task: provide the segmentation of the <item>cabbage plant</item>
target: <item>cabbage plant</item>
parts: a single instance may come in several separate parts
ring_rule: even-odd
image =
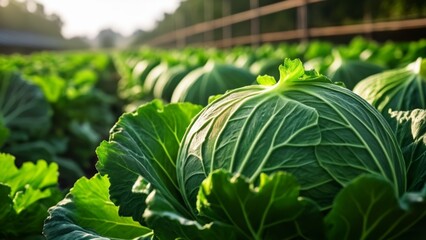
[[[298,180],[302,187],[301,191],[303,195],[315,200],[323,209],[330,208],[334,197],[339,190],[357,176],[363,173],[372,173],[384,176],[394,184],[396,190],[399,194],[405,191],[405,165],[399,148],[391,130],[384,119],[372,106],[350,91],[334,84],[330,80],[314,71],[305,71],[300,60],[287,60],[280,68],[280,80],[276,84],[274,78],[266,76],[259,77],[258,82],[264,85],[244,87],[228,93],[205,108],[192,123],[185,136],[177,160],[177,173],[180,189],[188,206],[195,213],[195,205],[198,189],[202,181],[215,169],[226,169],[232,173],[246,176],[253,182],[257,182],[261,173],[271,174],[280,170],[292,173]]]
[[[361,81],[354,87],[353,91],[365,99],[382,113],[387,118],[389,110],[396,111],[407,111],[417,109],[426,109],[426,59],[418,58],[415,62],[408,64],[406,67],[385,71],[381,73],[373,75]]]
[[[271,77],[260,77],[258,86],[253,85],[233,90],[216,99],[204,108],[188,103],[163,104],[159,99],[143,105],[135,111],[122,115],[111,131],[110,139],[101,143],[97,150],[99,175],[78,181],[65,199],[50,209],[44,227],[44,235],[49,239],[347,239],[410,239],[425,233],[424,227],[426,212],[426,186],[417,191],[406,192],[406,171],[401,149],[390,127],[376,110],[362,99],[345,88],[333,84],[329,79],[312,71],[305,71],[300,60],[286,60],[280,68],[280,79],[278,83]]]
[[[361,60],[353,59],[348,59],[344,60],[340,58],[334,60],[330,67],[328,69],[327,73],[331,80],[335,82],[342,81],[348,89],[352,90],[357,83],[366,78],[372,75],[382,72],[384,68],[378,65]]]
[[[179,83],[189,72],[193,71],[196,67],[191,66],[188,64],[180,64],[170,68],[169,70],[164,72],[159,78],[157,84],[156,82],[155,87],[153,93],[154,97],[157,98],[163,99],[168,102],[170,102],[174,90]]]
[[[204,65],[190,72],[179,82],[174,90],[171,98],[171,102],[189,102],[206,106],[210,96],[224,93],[229,90],[253,84],[255,81],[255,77],[247,69],[241,68],[228,64],[223,64],[217,63],[213,59]]]
[[[420,191],[426,182],[426,109],[416,109],[411,111],[391,111],[389,122],[397,137],[398,142],[402,149],[407,168],[407,182],[408,190],[413,191]]]
[[[19,167],[16,166],[15,157],[9,154],[4,153],[0,153],[0,239],[42,239],[41,232],[44,220],[47,216],[47,209],[57,203],[63,196],[59,189],[58,182],[58,165],[55,163],[48,163],[43,160],[39,160],[35,163],[29,162],[25,162]]]
[[[51,123],[51,116],[52,114],[50,106],[39,87],[26,81],[20,74],[6,70],[0,69],[0,120],[8,129],[14,133],[12,137],[21,139],[27,139],[34,136],[41,136],[49,130]]]

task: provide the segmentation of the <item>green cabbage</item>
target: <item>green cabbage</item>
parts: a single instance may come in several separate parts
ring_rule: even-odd
[[[179,83],[187,74],[193,70],[194,70],[194,67],[188,66],[184,64],[180,64],[172,67],[167,71],[164,72],[159,78],[155,86],[153,94],[155,98],[158,98],[163,99],[169,102],[170,102],[173,92],[176,87]]]
[[[270,174],[277,171],[285,171],[293,174],[301,185],[301,195],[313,199],[324,209],[330,208],[334,197],[339,190],[360,174],[369,173],[383,176],[393,183],[396,192],[401,195],[406,189],[406,169],[400,148],[391,129],[380,113],[360,97],[347,89],[334,84],[330,80],[314,71],[304,71],[302,63],[297,59],[293,61],[287,59],[280,68],[280,80],[276,85],[274,78],[266,76],[257,79],[263,86],[248,86],[228,92],[203,109],[189,127],[182,141],[177,160],[177,174],[180,190],[187,205],[195,213],[195,204],[199,187],[202,181],[215,169],[225,169],[235,174],[246,176],[253,182],[257,182],[261,173]]]
[[[23,139],[27,139],[33,136],[41,136],[47,132],[50,128],[52,111],[41,89],[37,86],[23,79],[21,75],[17,73],[0,70],[0,118],[3,125],[13,132],[13,137]]]
[[[398,142],[402,149],[407,168],[407,191],[420,191],[425,186],[426,180],[426,109],[416,109],[411,111],[394,111],[390,112],[390,119],[388,119],[391,127],[395,132]]]
[[[269,75],[278,78],[279,74],[276,70],[277,66],[282,63],[282,59],[280,58],[263,58],[253,63],[250,67],[250,71],[256,75]]]
[[[328,70],[328,75],[333,82],[343,82],[348,89],[352,90],[358,82],[374,74],[382,72],[384,68],[375,64],[360,60],[338,60],[333,63]]]
[[[229,90],[249,85],[255,82],[254,81],[255,77],[247,70],[230,65],[222,64],[218,64],[211,61],[204,66],[194,70],[184,77],[176,87],[171,98],[171,102],[189,102],[202,105],[207,105],[209,97],[213,95],[222,94]]]
[[[418,58],[416,61],[403,68],[385,71],[385,72],[371,76],[363,80],[356,85],[353,91],[365,99],[382,113],[387,118],[389,110],[398,111],[405,111],[417,109],[426,109],[426,59]]]

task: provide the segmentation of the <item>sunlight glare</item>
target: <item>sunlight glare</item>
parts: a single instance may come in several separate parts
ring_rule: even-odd
[[[0,0],[0,6],[3,7],[7,7],[9,4],[9,0]]]
[[[115,31],[119,32],[124,35],[131,35],[136,29],[149,30],[155,27],[155,22],[161,18],[165,12],[171,12],[175,10],[179,4],[180,0],[101,0],[36,0],[45,6],[45,10],[47,14],[51,14],[55,13],[60,16],[64,23],[62,31],[63,35],[68,38],[79,35],[85,35],[93,38],[100,30],[110,28]]]
[[[32,1],[28,1],[26,5],[27,11],[31,13],[34,13],[37,9],[37,7],[36,2]]]

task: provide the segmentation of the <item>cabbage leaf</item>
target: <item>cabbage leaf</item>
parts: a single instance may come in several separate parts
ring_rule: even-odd
[[[121,217],[118,213],[118,207],[113,204],[109,199],[108,188],[110,184],[107,177],[97,174],[90,179],[84,177],[78,180],[65,198],[55,206],[49,209],[49,216],[46,220],[44,227],[44,234],[49,239],[109,239],[113,238],[118,239],[132,239],[151,234],[151,229],[143,226],[129,217]]]
[[[399,143],[403,151],[404,158],[407,166],[407,178],[408,190],[413,191],[418,191],[423,187],[426,181],[426,109],[416,109],[412,111],[394,111],[390,112],[391,117],[389,121],[397,137]]]
[[[54,163],[47,164],[44,160],[40,160],[35,163],[29,162],[25,162],[19,169],[15,165],[15,160],[14,156],[8,154],[0,153],[0,238],[19,238],[31,236],[39,236],[44,220],[47,216],[47,209],[55,204],[62,198],[62,194],[59,190],[57,182],[58,180],[58,166]]]
[[[213,221],[219,222],[233,227],[239,234],[239,238],[250,239],[291,239],[295,238],[310,239],[319,239],[323,238],[322,216],[317,205],[312,201],[299,196],[300,185],[296,181],[295,177],[287,173],[281,172],[277,172],[269,176],[265,174],[261,174],[259,186],[255,187],[251,184],[249,180],[240,175],[233,175],[223,170],[217,170],[209,175],[203,182],[198,193],[197,208],[201,216],[204,216]]]
[[[424,69],[426,69],[426,59],[418,58],[416,61],[403,68],[388,70],[378,74],[376,74],[362,80],[354,87],[353,91],[365,99],[382,113],[386,118],[389,117],[388,112],[389,110],[396,111],[407,111],[417,109],[426,109],[426,74]]]
[[[148,207],[144,213],[144,217],[147,223],[153,230],[155,236],[159,239],[185,239],[189,240],[194,239],[210,240],[225,239],[231,240],[236,239],[237,235],[233,226],[223,224],[218,222],[207,222],[198,220],[190,219],[179,213],[179,211],[171,205],[169,201],[167,201],[161,193],[154,190],[147,199],[147,203]]]
[[[18,73],[3,71],[0,70],[0,120],[9,130],[14,132],[10,137],[19,136],[20,139],[26,139],[32,136],[40,136],[44,134],[49,130],[51,122],[51,111],[50,106],[43,93],[39,87],[23,79]]]
[[[421,192],[407,192],[399,200],[396,196],[391,184],[386,180],[379,176],[375,175],[362,175],[354,180],[337,195],[331,212],[326,216],[325,220],[327,227],[327,239],[423,239],[426,235],[426,231],[424,231],[424,226],[426,215],[426,184]],[[409,235],[412,237],[407,237],[411,232],[418,231],[419,235]]]
[[[141,177],[159,191],[183,213],[187,211],[181,203],[181,199],[176,180],[176,158],[181,139],[192,118],[200,111],[201,107],[196,105],[185,103],[170,104],[165,106],[160,100],[154,101],[142,106],[135,112],[124,114],[112,129],[109,141],[103,141],[96,151],[99,159],[96,167],[101,174],[108,174],[111,184],[110,195],[114,203],[120,206],[120,215],[130,216],[143,223],[142,214],[146,206],[145,201],[147,194],[143,192],[134,191],[134,186]]]

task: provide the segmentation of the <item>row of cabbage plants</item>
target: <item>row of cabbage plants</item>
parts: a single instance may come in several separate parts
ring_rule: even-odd
[[[43,234],[48,239],[177,239],[281,239],[285,238],[322,239],[416,238],[426,234],[421,226],[425,224],[426,134],[426,80],[425,73],[426,41],[381,44],[356,38],[347,45],[336,45],[326,42],[312,42],[305,44],[264,45],[257,48],[241,47],[225,50],[192,48],[169,50],[143,48],[139,51],[121,51],[112,53],[113,61],[104,53],[48,53],[25,56],[1,56],[2,125],[0,129],[1,151],[7,153],[0,156],[0,204],[0,237],[9,238],[41,236],[41,228],[45,219]],[[69,191],[58,187],[58,169],[63,182],[70,184],[84,174]],[[18,226],[27,217],[29,228]],[[121,112],[126,112],[114,123]]]
[[[107,138],[109,130],[122,112],[116,97],[116,87],[118,79],[112,60],[106,53],[84,53],[80,52],[50,53],[45,52],[29,55],[8,55],[0,56],[0,90],[1,94],[0,105],[0,151],[14,155],[19,165],[26,161],[35,161],[41,159],[59,164],[61,171],[61,179],[64,186],[71,186],[80,177],[89,172],[93,172],[93,163],[97,160],[94,151],[101,140]]]
[[[426,40],[404,43],[397,43],[389,42],[380,44],[360,38],[354,38],[349,44],[341,45],[332,44],[328,42],[316,41],[305,44],[297,44],[285,43],[277,45],[266,44],[256,48],[248,47],[237,47],[226,50],[190,48],[177,50],[145,49],[138,51],[121,52],[115,56],[115,62],[122,78],[119,84],[119,93],[121,98],[135,104],[128,107],[132,109],[139,104],[155,98],[162,99],[167,102],[178,102],[187,101],[205,106],[209,96],[223,93],[227,90],[256,83],[255,76],[267,74],[279,78],[277,66],[282,63],[284,57],[301,59],[307,69],[314,69],[327,76],[334,81],[343,81],[348,89],[353,89],[356,83],[370,75],[389,69],[399,68],[407,65],[418,58],[426,55]]]
[[[279,67],[279,79],[266,75],[257,77],[257,84],[236,88],[211,98],[205,107],[188,102],[166,103],[156,99],[142,105],[132,112],[122,115],[111,131],[109,140],[102,142],[96,151],[99,160],[96,167],[100,173],[89,179],[81,178],[68,195],[50,210],[44,226],[44,234],[49,239],[109,239],[113,238],[126,239],[417,239],[425,235],[426,207],[426,112],[424,102],[426,61],[420,58],[406,68],[387,71],[361,81],[365,85],[373,81],[372,89],[384,75],[390,85],[405,86],[383,94],[381,90],[374,100],[369,99],[372,91],[364,90],[365,98],[314,70],[305,70],[300,59],[286,59]],[[405,100],[388,100],[401,97]]]
[[[0,153],[0,214],[0,239],[32,239],[43,238],[41,234],[44,220],[47,216],[47,209],[61,200],[76,180],[83,176],[93,175],[94,164],[97,160],[95,150],[101,140],[108,138],[109,130],[122,112],[120,102],[116,96],[116,88],[119,77],[116,72],[111,58],[107,53],[97,52],[47,52],[28,55],[0,55]]]
[[[426,221],[426,96],[426,62],[423,58],[426,44],[422,41],[401,45],[390,43],[380,45],[356,38],[349,45],[337,46],[322,42],[300,45],[263,46],[259,48],[237,48],[226,51],[191,49],[164,52],[151,49],[136,53],[129,52],[116,55],[117,66],[123,77],[119,85],[121,97],[133,103],[112,128],[109,140],[102,142],[96,151],[98,158],[96,167],[99,173],[91,178],[81,178],[68,195],[50,210],[44,226],[44,234],[49,239],[73,238],[128,239],[416,239],[426,236],[424,225]]]

